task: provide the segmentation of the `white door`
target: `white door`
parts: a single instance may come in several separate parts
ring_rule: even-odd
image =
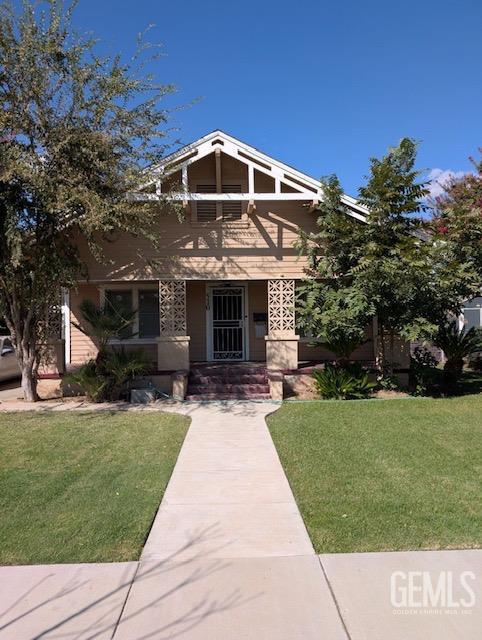
[[[209,318],[208,329],[209,333],[208,340],[210,360],[219,361],[242,361],[245,357],[244,286],[238,286],[226,287],[220,286],[210,288],[209,299]]]

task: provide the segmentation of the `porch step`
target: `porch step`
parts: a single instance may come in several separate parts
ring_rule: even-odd
[[[208,383],[200,385],[194,382],[189,387],[189,392],[191,395],[196,394],[212,393],[225,394],[239,394],[237,393],[246,394],[264,394],[269,393],[269,384],[246,384],[214,383],[211,381]]]
[[[229,377],[250,376],[257,376],[259,375],[266,376],[266,367],[262,365],[258,366],[246,366],[233,364],[231,365],[209,365],[197,367],[195,366],[191,367],[190,375],[194,377],[199,376],[211,377],[212,376],[219,376],[223,378]]]
[[[267,379],[266,374],[264,373],[242,374],[234,373],[222,375],[206,375],[195,372],[190,374],[189,380],[194,385],[219,384],[223,384],[228,381],[233,383],[242,384],[265,384]]]
[[[270,398],[266,366],[262,364],[220,363],[193,365],[190,372],[186,400],[207,400],[266,399]]]
[[[267,400],[271,399],[270,393],[250,393],[246,394],[234,393],[204,393],[200,394],[189,394],[186,396],[186,400],[195,401],[230,400]]]

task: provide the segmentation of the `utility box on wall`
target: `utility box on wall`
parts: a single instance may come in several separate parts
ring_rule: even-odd
[[[259,313],[254,312],[253,315],[253,321],[255,328],[255,338],[264,338],[267,333],[267,313],[263,312]]]

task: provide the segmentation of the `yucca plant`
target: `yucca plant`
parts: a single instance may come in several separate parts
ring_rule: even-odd
[[[99,375],[96,360],[90,360],[83,364],[75,370],[67,374],[62,381],[68,384],[78,385],[86,395],[87,399],[93,402],[101,402],[104,398],[109,382],[104,376]]]
[[[64,378],[68,383],[75,384],[81,387],[88,399],[94,402],[111,401],[118,400],[127,384],[136,377],[147,373],[150,367],[147,357],[142,351],[135,351],[129,352],[123,349],[108,351],[100,364],[95,360],[90,360]]]
[[[464,358],[466,358],[475,352],[482,349],[482,342],[480,330],[473,328],[467,330],[464,326],[460,331],[457,320],[454,320],[440,326],[434,339],[434,344],[444,352],[446,360],[444,366],[445,371],[457,377],[461,375],[464,363]]]
[[[108,343],[111,339],[122,337],[127,330],[131,330],[136,313],[136,311],[127,312],[123,310],[122,314],[107,300],[103,306],[98,306],[92,301],[88,299],[82,301],[79,307],[83,318],[88,325],[87,327],[75,322],[72,323],[76,328],[93,339],[97,346],[98,350],[98,354],[96,359],[98,363],[104,360],[106,356]]]
[[[150,367],[149,361],[143,351],[134,351],[128,352],[123,348],[109,352],[109,353],[103,364],[103,368],[109,381],[109,399],[114,400],[119,399],[123,389],[126,385],[136,377],[146,374]]]
[[[327,399],[339,399],[343,400],[354,399],[363,399],[369,397],[377,383],[369,382],[368,373],[363,371],[360,367],[342,368],[332,365],[326,365],[323,370],[316,370],[312,373],[315,380],[315,385],[322,398]]]
[[[333,353],[334,353],[337,359],[337,366],[346,367],[350,366],[350,357],[355,350],[364,343],[364,340],[358,337],[335,336],[330,338],[323,343],[323,346]]]

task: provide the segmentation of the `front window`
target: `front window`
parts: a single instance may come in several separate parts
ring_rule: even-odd
[[[467,302],[466,302],[462,311],[464,319],[464,323],[466,330],[473,328],[478,328],[482,327],[482,297],[477,297]]]
[[[139,327],[139,338],[154,338],[159,336],[159,324],[160,320],[159,313],[159,295],[157,290],[147,289],[143,290],[139,290],[138,305]]]
[[[131,290],[106,290],[105,295],[106,303],[112,307],[120,316],[127,320],[131,316],[133,308],[133,295]],[[132,336],[132,326],[126,326],[120,333],[119,338],[128,338]]]

